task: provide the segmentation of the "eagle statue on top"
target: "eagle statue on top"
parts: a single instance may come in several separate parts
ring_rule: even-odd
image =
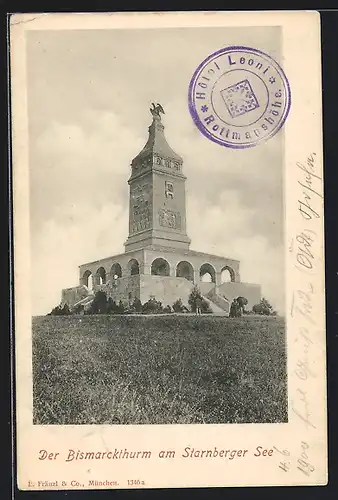
[[[163,107],[158,102],[155,106],[155,103],[152,103],[153,108],[150,108],[150,111],[152,115],[154,118],[156,117],[160,118],[160,113],[165,114]]]

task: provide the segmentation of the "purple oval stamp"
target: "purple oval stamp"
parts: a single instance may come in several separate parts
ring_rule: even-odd
[[[224,48],[212,54],[201,63],[192,77],[189,88],[189,109],[195,123],[201,132],[212,141],[224,146],[234,148],[245,148],[252,147],[274,136],[284,123],[289,112],[291,101],[291,96],[289,83],[281,67],[268,55],[261,51],[249,47],[233,46]]]

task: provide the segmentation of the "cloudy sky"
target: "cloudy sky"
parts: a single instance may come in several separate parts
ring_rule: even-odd
[[[151,119],[149,108],[151,102],[160,102],[166,111],[163,121],[168,142],[184,159],[184,170],[187,177],[187,214],[188,234],[192,240],[191,248],[241,260],[241,281],[262,283],[263,293],[280,312],[284,310],[283,227],[283,201],[282,180],[283,158],[283,133],[279,134],[260,146],[243,150],[232,150],[211,142],[200,133],[190,117],[187,100],[188,86],[193,72],[203,59],[213,52],[228,45],[247,45],[267,52],[281,62],[279,29],[275,28],[211,29],[33,31],[27,34],[27,55],[31,213],[32,296],[33,314],[45,314],[61,300],[61,288],[78,285],[78,264],[123,252],[128,229],[128,180],[131,160],[145,144]]]

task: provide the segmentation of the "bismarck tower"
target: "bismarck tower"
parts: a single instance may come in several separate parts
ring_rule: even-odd
[[[149,138],[143,149],[133,160],[131,164],[132,170],[130,178],[128,182],[130,187],[129,228],[129,236],[125,244],[126,252],[132,250],[140,248],[161,246],[180,249],[189,250],[190,240],[186,233],[185,177],[182,171],[183,161],[181,157],[172,150],[168,144],[164,135],[164,127],[161,121],[161,113],[165,113],[162,106],[153,104],[151,111],[153,117],[153,121],[149,128]]]
[[[62,302],[72,307],[78,304],[89,305],[96,291],[102,290],[116,301],[131,302],[137,297],[143,303],[153,297],[162,302],[163,306],[171,305],[180,297],[185,305],[195,283],[215,313],[228,315],[232,299],[241,295],[248,299],[248,308],[260,301],[261,294],[259,285],[240,282],[239,261],[215,255],[190,250],[190,240],[187,234],[186,215],[186,178],[183,172],[183,160],[167,143],[161,118],[164,111],[160,104],[153,104],[150,110],[153,119],[148,131],[148,139],[143,149],[131,162],[131,174],[128,181],[129,187],[129,235],[125,243],[125,253],[79,265],[79,286],[62,290]]]

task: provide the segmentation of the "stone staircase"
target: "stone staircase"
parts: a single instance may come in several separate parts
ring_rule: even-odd
[[[187,307],[188,305],[188,299],[194,284],[184,278],[173,278],[153,277],[151,284],[149,282],[150,289],[154,295],[161,295],[161,293],[168,299],[168,303],[173,303],[179,296]],[[214,315],[229,316],[230,304],[226,299],[217,293],[215,286],[206,293],[202,290],[201,294],[203,298],[209,305]],[[83,306],[85,310],[89,308],[94,298],[94,292],[85,287],[88,295],[82,298],[71,305],[71,310],[81,305]],[[106,285],[104,285],[99,288],[104,290]],[[163,302],[164,306],[166,305],[165,300]]]
[[[89,292],[89,295],[74,304],[71,309],[73,309],[77,307],[78,306],[82,305],[84,308],[85,309],[89,308],[94,299],[94,294]]]
[[[217,291],[216,287],[214,287],[206,294],[206,298],[210,300],[215,306],[222,310],[225,315],[229,315],[230,309],[230,305],[229,301],[217,293]]]
[[[228,316],[228,312],[222,308],[220,307],[214,302],[206,296],[202,295],[203,299],[208,303],[213,313],[214,314],[220,316]]]

